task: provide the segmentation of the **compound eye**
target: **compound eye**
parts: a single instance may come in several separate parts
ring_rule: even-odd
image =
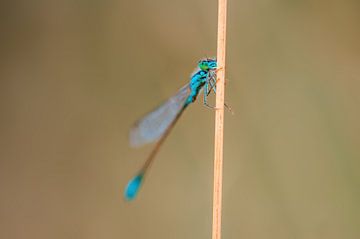
[[[216,68],[217,67],[217,63],[215,62],[211,62],[210,64],[209,62],[209,67],[212,68]]]

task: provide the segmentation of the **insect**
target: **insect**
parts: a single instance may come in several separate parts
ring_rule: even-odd
[[[204,105],[211,108],[214,108],[208,105],[207,100],[207,96],[213,91],[215,92],[217,65],[216,59],[210,58],[206,58],[199,61],[196,69],[190,78],[190,82],[184,86],[175,94],[154,110],[149,113],[135,123],[130,130],[130,145],[134,147],[138,147],[151,142],[158,141],[142,167],[138,172],[128,183],[125,189],[124,195],[126,200],[133,200],[136,196],[144,179],[146,173],[153,161],[159,149],[184,111],[190,104],[194,102],[202,89],[204,90],[203,97]]]

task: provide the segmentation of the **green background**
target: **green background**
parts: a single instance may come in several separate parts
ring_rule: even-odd
[[[128,131],[134,121],[155,107],[187,82],[198,60],[203,57],[216,55],[217,1],[196,0],[168,1],[26,1],[1,1],[0,79],[0,238],[42,238],[211,238],[214,111],[203,106],[200,100],[188,108],[161,150],[136,201],[127,204],[122,197],[124,187],[144,161],[153,145],[138,149],[128,147]],[[226,100],[233,108],[235,115],[226,112],[225,120],[223,208],[223,238],[325,239],[360,239],[360,110],[359,80],[360,70],[360,1],[343,1],[307,0],[301,1],[229,0],[227,44]]]

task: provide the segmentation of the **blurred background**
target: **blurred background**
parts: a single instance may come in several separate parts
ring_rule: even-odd
[[[24,1],[17,0],[0,2],[1,29],[0,48],[0,238],[211,238],[214,111],[203,106],[201,100],[189,107],[162,148],[137,199],[130,203],[123,200],[123,189],[145,160],[153,145],[134,150],[128,146],[128,131],[134,121],[185,85],[199,58],[216,55],[217,2],[201,0],[163,1]],[[360,3],[354,0],[338,1],[313,0],[295,1],[229,1],[228,19],[227,80],[226,100],[232,107],[236,115],[226,112],[223,201],[223,238],[325,238],[329,239],[360,238],[360,110],[359,82],[360,68]]]

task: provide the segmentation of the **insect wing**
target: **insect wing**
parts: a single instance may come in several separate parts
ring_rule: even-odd
[[[184,106],[185,102],[188,97],[190,93],[190,89],[188,84],[179,90],[177,94],[173,96],[157,108],[145,116],[134,124],[130,131],[130,145],[134,147],[138,147],[143,145],[154,141],[158,139],[162,136]]]

